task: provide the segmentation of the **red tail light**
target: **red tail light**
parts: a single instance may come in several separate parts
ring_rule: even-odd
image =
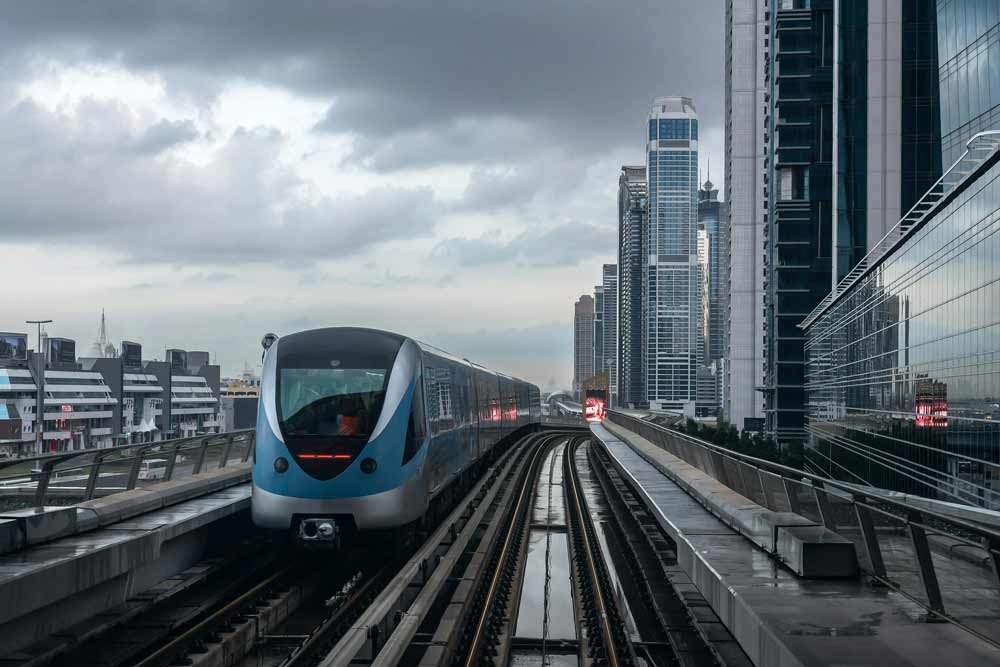
[[[312,454],[305,453],[296,455],[298,459],[311,459],[334,460],[348,460],[352,458],[352,454]]]

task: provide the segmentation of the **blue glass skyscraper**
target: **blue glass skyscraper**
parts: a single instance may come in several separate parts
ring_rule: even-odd
[[[700,311],[700,294],[698,287],[697,234],[698,212],[698,118],[692,99],[684,97],[665,97],[654,100],[648,123],[647,165],[648,185],[648,222],[644,246],[648,250],[643,275],[644,319],[646,330],[646,395],[652,410],[681,410],[693,416],[699,355],[698,318]]]

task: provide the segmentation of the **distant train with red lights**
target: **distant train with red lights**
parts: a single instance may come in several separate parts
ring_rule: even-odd
[[[462,473],[505,439],[537,427],[542,417],[539,387],[485,368],[399,334],[360,328],[324,328],[278,337],[267,335],[258,414],[253,479],[252,514],[256,526],[290,531],[301,542],[333,542],[342,531],[366,531],[400,527],[420,519],[433,499]]]

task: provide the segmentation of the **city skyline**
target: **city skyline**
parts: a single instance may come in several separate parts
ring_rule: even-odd
[[[568,388],[572,375],[570,319],[565,304],[593,282],[592,267],[616,262],[616,183],[620,165],[642,163],[641,128],[651,99],[662,94],[685,94],[702,101],[702,154],[722,165],[722,8],[709,3],[651,2],[636,8],[648,21],[602,3],[579,3],[570,22],[558,7],[508,4],[491,8],[445,3],[431,7],[287,7],[220,4],[186,10],[110,4],[103,9],[35,3],[11,8],[1,30],[0,137],[5,149],[0,159],[0,223],[13,275],[46,266],[39,276],[0,297],[10,328],[27,319],[52,318],[52,334],[90,342],[103,305],[113,337],[140,340],[158,350],[181,338],[214,353],[228,374],[259,357],[259,337],[268,331],[283,334],[316,326],[352,324],[400,331],[550,388]],[[700,35],[669,19],[681,8],[707,29]],[[386,35],[398,22],[410,36],[404,51]],[[371,43],[381,44],[379,52],[358,60]],[[509,340],[526,340],[525,349],[510,351]],[[663,68],[663,62],[687,62],[684,68]]]

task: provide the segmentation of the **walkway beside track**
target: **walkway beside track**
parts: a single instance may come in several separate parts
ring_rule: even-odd
[[[619,426],[607,422],[590,426],[596,441],[602,444],[616,467],[634,485],[657,520],[677,544],[679,563],[752,660],[761,666],[876,665],[1000,665],[1000,648],[951,623],[928,623],[924,609],[898,592],[871,585],[860,578],[802,579],[741,534],[732,529],[660,471],[688,465],[647,440]]]
[[[0,556],[0,665],[25,661],[31,656],[17,652],[31,644],[31,654],[48,650],[47,645],[66,641],[59,633],[89,618],[96,629],[101,623],[101,614],[180,572],[201,559],[211,540],[242,533],[250,526],[247,512],[250,502],[249,464],[239,464],[180,479],[161,483],[60,509],[77,512],[72,534]],[[233,516],[231,532],[223,522]]]

